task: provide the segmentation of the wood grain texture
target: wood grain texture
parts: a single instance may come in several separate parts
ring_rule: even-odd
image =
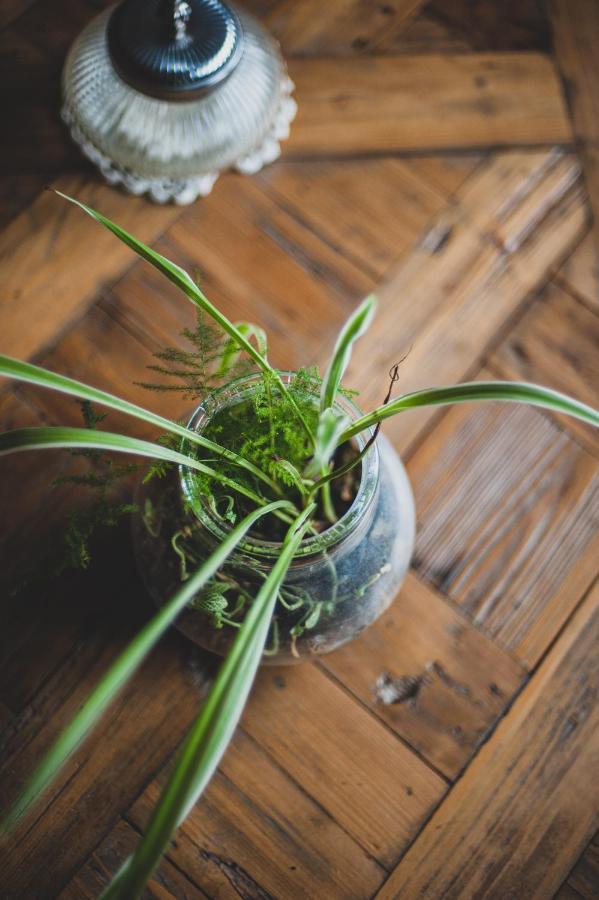
[[[599,761],[596,694],[599,688],[599,658],[593,649],[599,636],[599,589],[586,600],[514,706],[416,840],[378,896],[382,900],[393,898],[523,897],[543,899],[554,895],[595,829],[598,788],[588,777]],[[585,794],[590,801],[581,811],[577,798]]]
[[[599,7],[594,0],[551,0],[550,6],[557,63],[563,76],[565,92],[572,115],[574,132],[582,160],[589,197],[594,216],[595,253],[599,256],[599,61],[596,53],[599,42]]]
[[[450,411],[410,461],[409,471],[415,490],[419,527],[414,564],[419,574],[453,599],[485,632],[511,651],[531,669],[558,632],[594,578],[599,547],[599,467],[595,459],[552,423],[547,415],[522,406],[494,404],[458,407]]]
[[[319,236],[375,279],[379,280],[413,243],[415,238],[439,209],[444,206],[447,198],[445,191],[437,189],[419,175],[417,167],[400,160],[384,160],[344,161],[317,163],[289,163],[267,170],[261,178],[272,196],[297,218],[306,223]]]
[[[506,337],[490,359],[489,364],[501,378],[538,382],[574,396],[593,407],[599,405],[599,317],[576,299],[551,282],[538,298],[531,304],[522,318]],[[599,436],[596,429],[568,416],[558,416],[561,426],[576,435],[591,452],[599,453]]]
[[[4,842],[2,886],[8,897],[55,896],[113,826],[119,810],[130,804],[160,765],[168,758],[198,710],[206,681],[204,664],[174,632],[159,646],[112,707],[94,733],[74,755],[44,799]],[[51,581],[37,604],[27,597],[27,611],[39,629],[21,637],[18,652],[22,671],[32,671],[36,653],[42,656],[46,671],[33,697],[19,710],[3,733],[1,742],[0,795],[3,810],[59,731],[67,723],[116,654],[147,618],[151,609],[137,579],[126,545],[121,537],[124,552],[120,556],[112,546],[109,566],[107,558],[92,569],[92,581],[79,577],[53,585]],[[23,689],[19,679],[7,679],[5,689],[14,686],[7,705],[18,705]],[[54,630],[38,614],[45,601],[54,615]],[[3,659],[3,663],[15,675],[18,662]],[[115,589],[112,566],[119,566],[119,587]],[[43,631],[48,636],[45,650],[37,641]],[[37,671],[42,675],[42,661]]]
[[[454,0],[449,3],[444,0],[431,0],[425,11],[431,19],[444,26],[456,41],[459,36],[463,40],[474,50],[549,50],[551,42],[550,28],[544,4],[538,0],[504,0],[500,5],[488,0]]]
[[[371,896],[385,878],[385,872],[331,816],[324,808],[242,729],[237,734],[202,802],[192,812],[180,830],[167,856],[179,869],[185,872],[212,897],[299,897],[326,896],[347,898]],[[137,828],[144,827],[163,781],[162,777],[147,788],[127,815]],[[277,693],[278,689],[272,684],[270,690]]]
[[[133,852],[139,840],[139,835],[130,824],[123,820],[119,821],[93,853],[87,862],[58,895],[61,900],[96,900],[109,883],[111,874],[118,868],[119,864]],[[165,859],[152,877],[142,895],[142,900],[202,900],[208,896],[203,890],[172,864]]]
[[[299,112],[286,147],[286,156],[341,155],[378,152],[476,148],[518,145],[536,145],[570,142],[571,134],[558,80],[551,59],[540,54],[421,55],[410,57],[369,56],[352,59],[295,59],[290,61],[290,74],[296,84]]]
[[[423,4],[423,0],[400,0],[387,4],[375,4],[358,0],[330,0],[324,5],[316,0],[303,0],[302,4],[293,0],[281,0],[265,17],[265,23],[281,43],[284,52],[290,55],[310,55],[324,50],[328,53],[345,55],[351,53],[370,51],[391,34],[396,35]]]
[[[566,882],[556,897],[564,899],[569,891],[573,897],[581,897],[585,900],[595,900],[599,893],[599,833],[596,833],[571,871]]]
[[[562,285],[565,289],[579,298],[598,314],[599,312],[599,256],[596,251],[592,234],[590,232],[581,242],[559,270],[556,276],[556,281]]]
[[[445,792],[446,784],[376,718],[357,704],[349,695],[315,667],[305,666],[277,671],[261,671],[241,725],[310,796],[315,797],[328,814],[371,855],[386,867],[397,860],[423,821]]]
[[[27,211],[16,218],[0,235],[0,263],[3,273],[0,295],[1,310],[0,345],[2,352],[21,358],[28,358],[36,354],[84,311],[106,281],[115,280],[133,261],[132,252],[81,211],[50,192],[43,192]],[[65,177],[57,180],[53,186],[100,210],[125,228],[135,228],[138,237],[151,243],[182,213],[172,206],[160,207],[140,199],[127,197],[106,186],[77,177]]]
[[[503,652],[450,606],[441,596],[410,575],[390,610],[370,629],[356,641],[323,660],[321,666],[448,778],[453,778],[460,772],[519,688],[525,676],[523,668],[507,653]],[[383,685],[395,687],[397,700],[386,700]]]
[[[136,387],[155,349],[174,342],[195,317],[191,304],[102,230],[38,190],[57,177],[190,270],[199,267],[206,292],[231,318],[263,322],[270,335],[269,356],[276,365],[325,364],[338,327],[362,296],[381,285],[379,320],[357,347],[348,381],[358,385],[365,408],[383,399],[388,367],[414,345],[401,370],[400,390],[474,376],[485,363],[517,373],[517,340],[528,348],[530,373],[591,397],[593,316],[599,291],[587,239],[569,256],[588,229],[588,205],[575,156],[559,148],[498,152],[497,147],[572,141],[555,67],[546,55],[547,27],[537,0],[431,2],[407,22],[416,2],[248,0],[249,9],[277,27],[299,76],[300,116],[293,132],[307,149],[283,145],[283,160],[254,179],[223,176],[211,196],[185,210],[161,209],[100,187],[59,121],[59,76],[66,49],[83,24],[111,0],[8,0],[7,10],[23,10],[0,34],[0,98],[6,111],[8,140],[0,142],[0,241],[4,303],[0,312],[0,349],[34,354],[42,363],[178,417],[190,403]],[[411,844],[423,874],[437,867],[449,881],[464,862],[464,896],[479,896],[477,879],[489,877],[481,896],[509,897],[560,890],[579,900],[585,876],[580,862],[576,889],[568,874],[591,838],[590,735],[585,692],[594,647],[585,622],[566,651],[558,635],[596,574],[596,465],[583,432],[569,432],[545,414],[502,409],[401,416],[384,426],[399,448],[410,451],[422,515],[421,576],[412,574],[389,614],[354,644],[312,668],[263,671],[242,727],[205,797],[179,832],[145,895],[151,898],[371,898]],[[95,897],[134,846],[213,668],[175,632],[169,634],[10,845],[0,891],[12,898]],[[126,528],[100,540],[90,572],[44,583],[2,604],[0,638],[0,790],[8,800],[103,669],[151,612],[133,569]],[[69,455],[47,453],[0,459],[1,577],[49,548],[67,509],[87,503],[82,491],[53,492],[48,483],[74,466]],[[61,395],[1,384],[0,415],[5,426],[79,421],[78,405]],[[406,699],[384,705],[371,689],[383,672]],[[107,427],[153,436],[154,431],[111,413]],[[430,833],[440,803],[456,828]],[[533,670],[557,637],[555,669]],[[535,297],[568,256],[554,287]],[[437,896],[452,896],[453,885],[442,883]]]
[[[499,331],[533,291],[542,285],[561,259],[580,238],[586,226],[586,214],[578,176],[578,163],[566,154],[537,152],[498,154],[482,164],[420,234],[412,248],[389,272],[378,290],[379,312],[367,336],[356,347],[346,381],[360,389],[360,403],[366,409],[381,402],[386,390],[386,375],[393,364],[408,354],[401,367],[398,390],[407,391],[460,381],[477,369],[490,343],[497,340]],[[439,412],[422,408],[385,422],[385,433],[405,452]]]

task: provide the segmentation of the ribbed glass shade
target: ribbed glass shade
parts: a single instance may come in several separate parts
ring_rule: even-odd
[[[254,18],[237,9],[242,28],[242,45],[237,64],[225,80],[196,99],[170,100],[157,99],[132,87],[117,74],[108,51],[107,30],[112,8],[94,19],[77,38],[68,54],[63,74],[63,115],[75,140],[111,183],[119,183],[136,195],[146,192],[157,202],[173,201],[187,203],[209,192],[222,169],[233,167],[244,173],[252,173],[277,157],[280,152],[279,140],[286,138],[297,107],[290,95],[293,88],[276,44]]]

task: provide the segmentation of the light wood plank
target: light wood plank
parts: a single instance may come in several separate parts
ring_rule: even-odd
[[[296,84],[299,111],[285,150],[287,156],[341,155],[393,151],[478,148],[517,145],[537,145],[570,142],[571,134],[557,76],[550,58],[534,53],[510,54],[485,54],[360,57],[355,59],[296,59],[290,61],[290,74]]]
[[[443,898],[474,897],[483,898],[516,896],[543,899],[554,895],[596,827],[596,810],[599,799],[599,785],[590,776],[598,764],[598,711],[593,699],[599,686],[599,657],[595,651],[599,632],[599,588],[585,602],[521,696],[415,842],[378,895],[379,900],[404,897]]]
[[[392,268],[378,291],[379,312],[367,336],[357,344],[346,381],[361,390],[359,401],[364,409],[381,403],[387,389],[387,373],[392,365],[408,354],[401,367],[398,391],[416,390],[434,384],[449,384],[463,379],[478,367],[490,342],[496,340],[501,328],[532,292],[539,287],[585,231],[586,215],[580,184],[576,181],[579,165],[570,156],[552,152],[498,154],[484,163],[422,232],[412,250]],[[438,411],[415,410],[385,422],[385,431],[402,451],[409,448]]]
[[[309,796],[244,731],[238,731],[205,795],[181,827],[167,855],[178,868],[185,872],[212,897],[236,898],[240,895],[254,897],[304,897],[327,896],[346,899],[371,896],[384,879],[386,873],[329,815],[320,804]],[[162,776],[149,786],[127,815],[140,830],[144,828],[164,780]],[[276,687],[270,689],[277,696]]]
[[[134,261],[131,251],[81,211],[50,192],[44,192],[26,211],[13,220],[0,235],[0,265],[4,271],[0,290],[0,350],[20,358],[28,358],[38,353],[83,313],[105,283],[115,280]],[[83,178],[65,176],[54,182],[55,187],[99,209],[146,242],[153,243],[165,228],[181,216],[181,209],[171,206],[159,206],[138,198],[128,197],[110,188]]]
[[[599,257],[596,252],[593,239],[593,235],[589,232],[559,270],[555,279],[567,290],[582,299],[591,308],[599,314]]]
[[[298,666],[288,670],[261,671],[241,725],[309,795],[313,797],[353,839],[386,867],[397,860],[422,822],[432,810],[445,791],[445,782],[435,774],[373,716],[314,666]]]
[[[416,168],[401,160],[383,159],[358,161],[350,160],[314,163],[285,163],[265,171],[261,178],[271,195],[297,218],[309,225],[319,236],[375,279],[380,280],[390,266],[412,245],[427,223],[446,202],[446,192],[437,189],[420,176]]]
[[[597,54],[599,43],[599,7],[594,0],[551,0],[550,6],[557,63],[563,75],[565,92],[572,115],[574,132],[582,159],[589,197],[594,216],[595,251],[599,260],[599,60]]]
[[[541,383],[574,396],[592,406],[599,406],[599,317],[556,285],[550,283],[540,296],[532,305],[490,358],[489,364],[500,377]],[[568,416],[557,416],[562,426],[575,434],[591,452],[599,453],[599,435],[596,429]]]
[[[419,574],[453,599],[488,634],[510,650],[530,669],[536,664],[595,577],[599,546],[599,467],[596,460],[556,426],[546,414],[518,405],[480,404],[451,409],[409,462],[409,471],[415,491],[419,525],[414,564]]]
[[[409,575],[391,609],[357,640],[322,660],[321,665],[440,771],[452,779],[459,773],[519,688],[525,674],[523,668],[460,615],[438,594],[422,583],[413,575]]]

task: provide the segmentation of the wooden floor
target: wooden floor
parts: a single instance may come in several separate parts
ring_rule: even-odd
[[[411,350],[401,370],[403,390],[468,378],[525,378],[598,402],[599,270],[590,208],[599,210],[598,7],[594,0],[555,0],[549,17],[538,0],[435,1],[259,0],[247,3],[281,38],[297,88],[299,114],[281,161],[251,179],[226,174],[208,198],[189,208],[160,208],[105,187],[71,145],[58,120],[60,67],[70,40],[105,0],[5,0],[0,11],[0,60],[5,136],[0,144],[0,351],[41,363],[175,416],[184,406],[135,387],[152,355],[189,323],[190,307],[114,239],[43,188],[46,182],[89,202],[185,266],[200,268],[207,293],[232,319],[257,320],[269,329],[274,364],[287,368],[326,360],[337,328],[364,293],[376,289],[381,299],[378,320],[352,359],[351,377],[365,409],[381,401],[390,365]],[[521,407],[462,407],[447,411],[408,413],[384,426],[406,461],[417,498],[418,537],[412,572],[390,611],[354,644],[311,666],[262,671],[235,740],[205,797],[184,823],[146,896],[160,898],[493,898],[577,900],[599,896],[598,792],[599,446],[598,434],[571,420]],[[177,746],[197,711],[213,666],[175,631],[168,635],[45,800],[15,835],[0,865],[1,898],[93,898],[135,845]],[[126,529],[105,539],[90,572],[36,585],[4,601],[0,659],[1,789],[7,801],[118,650],[147,616],[149,606],[133,570]],[[38,564],[67,510],[84,502],[83,495],[50,487],[73,464],[67,454],[51,452],[0,461],[2,572],[6,583]],[[76,405],[68,399],[3,383],[0,404],[3,427],[78,421]],[[391,706],[376,701],[372,685],[383,674],[414,679],[412,697]]]

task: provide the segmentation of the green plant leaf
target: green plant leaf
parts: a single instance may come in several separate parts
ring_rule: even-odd
[[[197,470],[243,494],[260,506],[264,506],[266,501],[250,489],[191,457],[159,444],[119,434],[82,428],[56,427],[31,427],[0,433],[0,456],[33,449],[67,448],[71,449],[82,448],[97,449],[134,454],[155,459],[160,459]]]
[[[337,339],[332,358],[324,377],[321,388],[320,405],[321,412],[332,406],[340,386],[341,381],[350,359],[354,342],[367,330],[373,318],[376,307],[376,299],[374,295],[369,295],[357,308],[345,323]]]
[[[30,805],[56,776],[66,761],[95,724],[124,685],[177,616],[216,572],[252,526],[260,517],[283,507],[292,507],[287,502],[279,500],[252,512],[239,523],[200,567],[185,583],[180,589],[141,630],[114,662],[90,694],[71,722],[64,730],[43,759],[2,823],[3,830],[7,830],[14,825]]]
[[[249,340],[252,336],[255,340],[257,349],[261,356],[266,359],[267,355],[267,339],[266,332],[259,326],[252,323],[244,322],[238,322],[234,325],[240,333]],[[227,343],[223,351],[220,364],[217,371],[218,377],[224,377],[236,363],[239,357],[241,351],[237,342],[231,338]]]
[[[554,390],[530,383],[497,381],[487,382],[482,381],[465,383],[452,386],[427,389],[401,396],[365,415],[356,421],[342,433],[340,442],[347,441],[362,431],[404,410],[413,408],[479,401],[501,401],[525,403],[570,415],[599,428],[599,411],[583,403]]]
[[[219,763],[239,721],[261,659],[278,593],[292,559],[309,525],[309,518],[315,508],[312,503],[290,528],[282,545],[281,553],[253,602],[196,721],[187,736],[170,777],[152,814],[145,833],[134,855],[126,862],[102,896],[104,900],[133,900],[138,897],[167,847],[172,834],[197,801]]]
[[[13,379],[61,392],[67,395],[99,404],[133,417],[171,433],[182,437],[190,442],[203,447],[211,453],[219,456],[250,472],[277,493],[278,485],[256,466],[242,457],[214,442],[206,439],[196,432],[137,405],[104,391],[63,375],[49,371],[41,367],[0,354],[0,374]]]
[[[85,204],[59,191],[55,191],[59,196],[76,205],[110,231],[120,240],[164,275],[184,293],[192,303],[204,310],[250,357],[262,371],[269,373],[274,377],[279,388],[291,406],[311,441],[314,439],[311,430],[295,400],[289,393],[278,372],[272,368],[266,359],[225,315],[220,312],[208,299],[186,271],[149,247],[103,215]]]
[[[307,478],[316,477],[326,471],[337,446],[340,442],[340,438],[350,421],[349,416],[337,409],[329,407],[320,414],[316,436],[315,452],[306,469],[305,474]]]

